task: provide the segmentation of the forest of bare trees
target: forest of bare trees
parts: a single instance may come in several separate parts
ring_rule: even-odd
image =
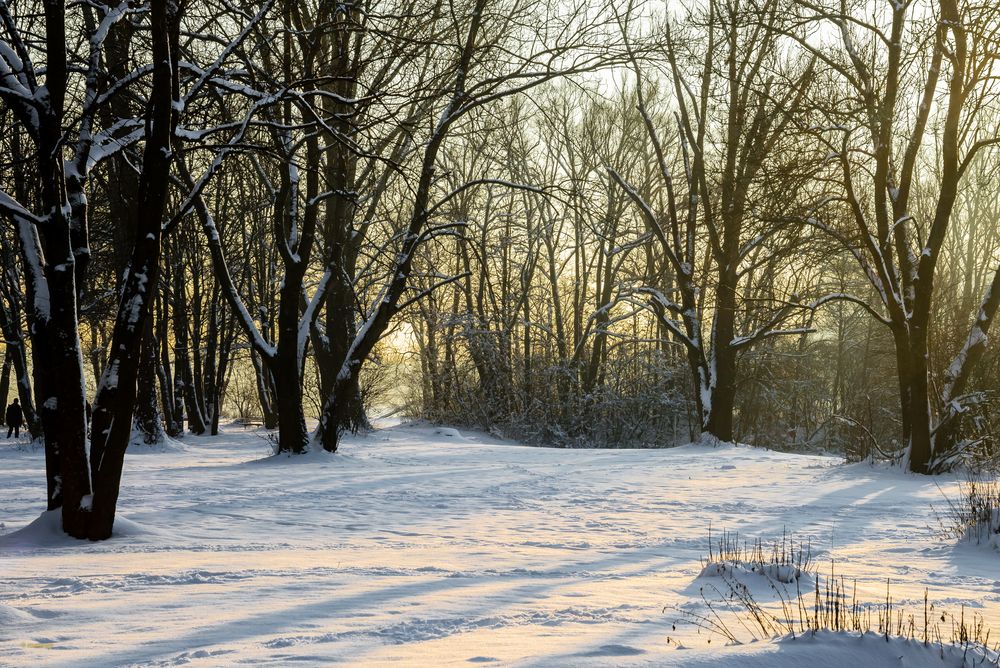
[[[667,446],[704,438],[893,460],[921,474],[995,464],[1000,360],[988,339],[1000,298],[1000,6],[973,0],[699,0],[662,2],[573,0],[148,1],[0,0],[0,325],[4,342],[0,397],[19,396],[31,436],[45,445],[48,502],[72,537],[110,537],[127,448],[219,431],[222,417],[261,420],[281,453],[336,449],[343,433],[368,427],[370,414],[396,401],[416,418],[482,428],[536,444],[598,447]]]

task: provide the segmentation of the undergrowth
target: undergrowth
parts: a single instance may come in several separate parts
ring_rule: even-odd
[[[951,498],[942,492],[947,504],[943,511],[938,512],[938,518],[943,536],[956,539],[974,541],[978,544],[988,543],[1000,547],[1000,481],[993,479],[983,479],[971,478],[960,484],[958,498]]]
[[[708,549],[708,556],[702,559],[703,572],[712,571],[720,573],[734,569],[741,569],[760,574],[783,583],[790,583],[797,580],[810,569],[812,562],[811,542],[796,541],[794,537],[783,530],[781,538],[767,545],[759,538],[749,541],[740,538],[739,533],[724,531],[714,537],[709,526]]]
[[[968,618],[964,605],[957,615],[941,610],[930,601],[925,589],[922,611],[911,613],[894,602],[888,580],[884,599],[875,601],[859,599],[856,580],[849,585],[844,577],[836,573],[832,561],[829,574],[821,575],[818,570],[792,582],[767,578],[776,600],[760,601],[751,588],[739,580],[739,571],[727,567],[711,573],[722,578],[724,585],[705,584],[700,590],[704,611],[697,611],[678,606],[670,607],[681,616],[672,626],[687,622],[711,637],[722,637],[729,645],[784,637],[793,637],[825,631],[876,634],[886,640],[901,638],[940,648],[942,655],[947,647],[963,652],[964,665],[1000,666],[1000,643],[991,644],[990,630],[977,612]],[[785,536],[772,545],[770,552],[762,547],[760,541],[740,543],[736,535],[724,534],[710,546],[708,564],[742,564],[745,569],[768,576],[769,566],[800,564],[806,567],[811,563],[809,549]],[[800,580],[807,580],[812,587],[803,590]]]

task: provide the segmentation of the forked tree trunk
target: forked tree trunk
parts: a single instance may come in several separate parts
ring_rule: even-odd
[[[60,2],[45,5],[46,49],[47,60],[46,84],[53,99],[40,124],[38,168],[41,179],[40,198],[42,206],[52,214],[44,229],[35,229],[25,220],[19,224],[20,249],[25,275],[27,301],[31,306],[33,365],[34,382],[42,402],[39,411],[45,440],[48,509],[62,508],[63,529],[72,535],[85,534],[86,518],[81,502],[91,492],[87,461],[84,380],[77,316],[76,256],[71,239],[70,228],[85,226],[87,221],[68,220],[67,183],[61,146],[63,110],[66,90],[67,64],[65,12]]]

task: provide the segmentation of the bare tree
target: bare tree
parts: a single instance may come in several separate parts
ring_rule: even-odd
[[[663,39],[676,112],[678,138],[668,145],[647,104],[640,62],[633,49],[633,67],[637,79],[638,103],[654,153],[660,182],[654,201],[610,167],[610,173],[639,209],[666,263],[664,279],[670,285],[644,285],[634,292],[647,302],[670,335],[684,346],[693,378],[702,431],[724,441],[733,441],[738,358],[741,352],[769,337],[802,334],[803,328],[782,326],[803,309],[796,294],[776,295],[770,312],[759,318],[758,326],[740,333],[740,313],[749,305],[740,303],[741,291],[770,259],[789,256],[788,224],[766,223],[780,216],[766,210],[768,191],[791,190],[801,179],[785,165],[788,137],[795,126],[814,73],[811,61],[800,67],[782,59],[778,46],[787,7],[777,0],[708,3],[701,32],[680,37],[668,17]],[[623,18],[623,34],[630,29]],[[704,331],[710,317],[710,334]]]
[[[174,3],[152,2],[149,12],[153,56],[151,93],[144,120],[121,119],[121,124],[96,133],[98,111],[109,99],[99,91],[102,55],[111,27],[138,11],[126,4],[102,6],[98,17],[84,33],[87,47],[82,78],[83,100],[69,101],[71,73],[80,71],[66,45],[71,43],[66,9],[61,2],[45,2],[44,13],[18,23],[5,3],[0,4],[6,47],[0,60],[0,95],[13,109],[25,134],[33,141],[39,181],[37,202],[21,202],[7,191],[0,191],[0,209],[15,226],[24,273],[32,336],[35,381],[43,398],[41,415],[46,444],[49,508],[61,507],[64,531],[78,538],[104,539],[111,535],[124,453],[131,435],[139,355],[151,290],[155,289],[159,261],[160,227],[168,179],[170,137],[176,118],[177,69],[176,52],[180,8]],[[86,185],[91,166],[111,153],[106,143],[119,146],[128,143],[119,134],[132,127],[131,139],[145,139],[138,203],[121,225],[138,227],[132,261],[125,279],[113,337],[113,349],[95,400],[95,437],[88,453],[85,443],[86,429],[84,375],[78,326],[78,295],[86,277],[89,261]],[[37,52],[27,36],[39,27],[45,36],[44,47]],[[71,120],[73,157],[65,160],[64,131]],[[34,59],[44,58],[44,85]],[[68,104],[79,105],[69,116]]]
[[[835,81],[825,108],[826,122],[813,128],[829,155],[840,188],[817,199],[816,211],[804,221],[842,241],[878,295],[878,304],[867,309],[890,330],[895,344],[903,439],[907,445],[909,470],[926,474],[938,470],[934,442],[935,420],[928,355],[935,279],[963,177],[978,153],[998,142],[992,131],[977,124],[978,112],[994,98],[991,71],[997,27],[996,8],[942,0],[925,12],[917,2],[892,3],[866,21],[857,7],[841,4],[799,3],[809,20],[831,26],[841,38],[839,47],[821,48],[800,33],[794,37],[819,57]],[[966,352],[954,360],[945,391],[949,403],[961,393],[962,377],[977,357]],[[989,329],[996,306],[988,293],[965,350],[971,352]],[[940,141],[934,184],[922,182],[919,175],[927,157],[925,144],[932,133]],[[933,194],[918,194],[923,186]],[[926,208],[917,201],[925,196]]]
[[[452,228],[452,223],[435,223],[435,214],[460,192],[482,184],[473,180],[442,196],[437,193],[439,156],[451,133],[468,114],[498,100],[525,92],[545,82],[577,72],[589,71],[608,62],[608,45],[600,46],[605,33],[605,17],[588,15],[585,5],[513,2],[500,6],[479,0],[467,6],[448,2],[441,13],[444,29],[440,31],[441,49],[436,55],[446,64],[434,103],[439,106],[417,154],[415,184],[407,200],[408,218],[399,235],[396,255],[383,275],[374,304],[367,310],[341,364],[334,387],[326,398],[315,438],[326,450],[335,450],[343,427],[348,424],[362,366],[398,312],[427,294],[425,290],[407,297],[415,254],[421,245],[439,233]],[[539,11],[546,17],[539,23]]]

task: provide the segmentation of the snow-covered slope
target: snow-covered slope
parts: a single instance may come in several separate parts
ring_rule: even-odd
[[[844,466],[835,458],[797,456],[747,448],[690,446],[669,450],[561,450],[521,447],[481,435],[423,425],[400,425],[346,441],[341,454],[266,459],[270,446],[260,435],[233,429],[220,438],[187,437],[181,446],[128,455],[116,537],[106,543],[81,543],[61,537],[48,514],[39,518],[44,490],[42,452],[0,448],[0,665],[202,665],[267,664],[542,665],[925,666],[955,665],[955,658],[918,644],[834,634],[726,648],[673,627],[676,606],[696,606],[709,525],[769,540],[785,531],[812,542],[816,563],[857,579],[860,595],[880,600],[890,579],[896,604],[922,611],[924,586],[940,607],[979,613],[1000,631],[1000,556],[987,549],[939,541],[932,505],[956,485],[953,480],[931,480],[861,465]]]

